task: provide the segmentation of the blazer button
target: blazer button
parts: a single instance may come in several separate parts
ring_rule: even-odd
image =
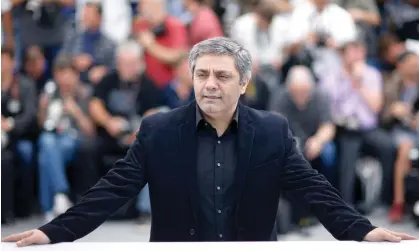
[[[190,229],[189,233],[190,231],[190,235],[195,235],[195,230],[194,229]]]

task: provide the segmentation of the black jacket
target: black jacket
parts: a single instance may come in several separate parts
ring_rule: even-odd
[[[54,242],[73,241],[86,235],[103,223],[111,214],[139,193],[140,189],[148,182],[149,186],[152,211],[151,241],[161,242],[168,241],[204,241],[200,237],[200,223],[197,219],[199,207],[196,160],[196,102],[164,114],[157,114],[144,119],[136,139],[124,159],[117,161],[111,171],[106,175],[73,207],[56,219],[40,228]],[[266,112],[255,110],[240,104],[237,151],[238,155],[235,179],[233,187],[235,208],[235,239],[239,241],[272,241],[280,191],[288,192],[291,197],[297,199],[302,207],[309,207],[333,236],[340,240],[362,240],[366,234],[374,228],[368,220],[349,207],[325,178],[312,168],[297,150],[287,122],[283,117]]]

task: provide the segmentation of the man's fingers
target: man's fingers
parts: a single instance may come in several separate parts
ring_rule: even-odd
[[[13,234],[3,239],[2,238],[2,242],[16,242],[21,240],[25,238],[30,236],[32,233],[32,231],[28,231],[21,233],[17,234]]]
[[[395,236],[399,237],[403,240],[417,240],[418,238],[404,233],[400,233],[391,231],[388,231]]]
[[[381,235],[382,241],[399,242],[403,239],[402,238],[395,235],[389,231],[383,231]]]
[[[21,240],[16,243],[18,247],[29,246],[27,245],[35,244],[36,239],[35,235],[30,235],[30,236],[25,238]]]

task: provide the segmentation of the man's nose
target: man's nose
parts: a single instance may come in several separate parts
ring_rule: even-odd
[[[218,88],[218,84],[215,77],[211,75],[212,76],[209,76],[205,84],[205,88],[209,90],[214,90]]]

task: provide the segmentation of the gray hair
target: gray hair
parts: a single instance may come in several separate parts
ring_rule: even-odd
[[[289,71],[287,75],[286,81],[286,85],[287,87],[296,83],[306,83],[310,85],[310,86],[314,86],[315,84],[315,79],[312,73],[308,67],[300,65],[297,65],[292,67]]]
[[[117,47],[116,51],[116,55],[117,57],[121,55],[123,53],[127,52],[133,55],[137,55],[139,59],[140,58],[143,56],[143,49],[136,41],[132,40],[129,40],[122,43]]]
[[[248,50],[244,48],[241,44],[229,38],[225,37],[216,37],[209,39],[205,40],[194,45],[189,54],[189,69],[191,74],[193,75],[198,57],[202,55],[209,54],[222,55],[226,55],[234,57],[236,69],[238,70],[240,77],[240,85],[244,84],[251,79],[252,71],[252,59],[250,54]]]

